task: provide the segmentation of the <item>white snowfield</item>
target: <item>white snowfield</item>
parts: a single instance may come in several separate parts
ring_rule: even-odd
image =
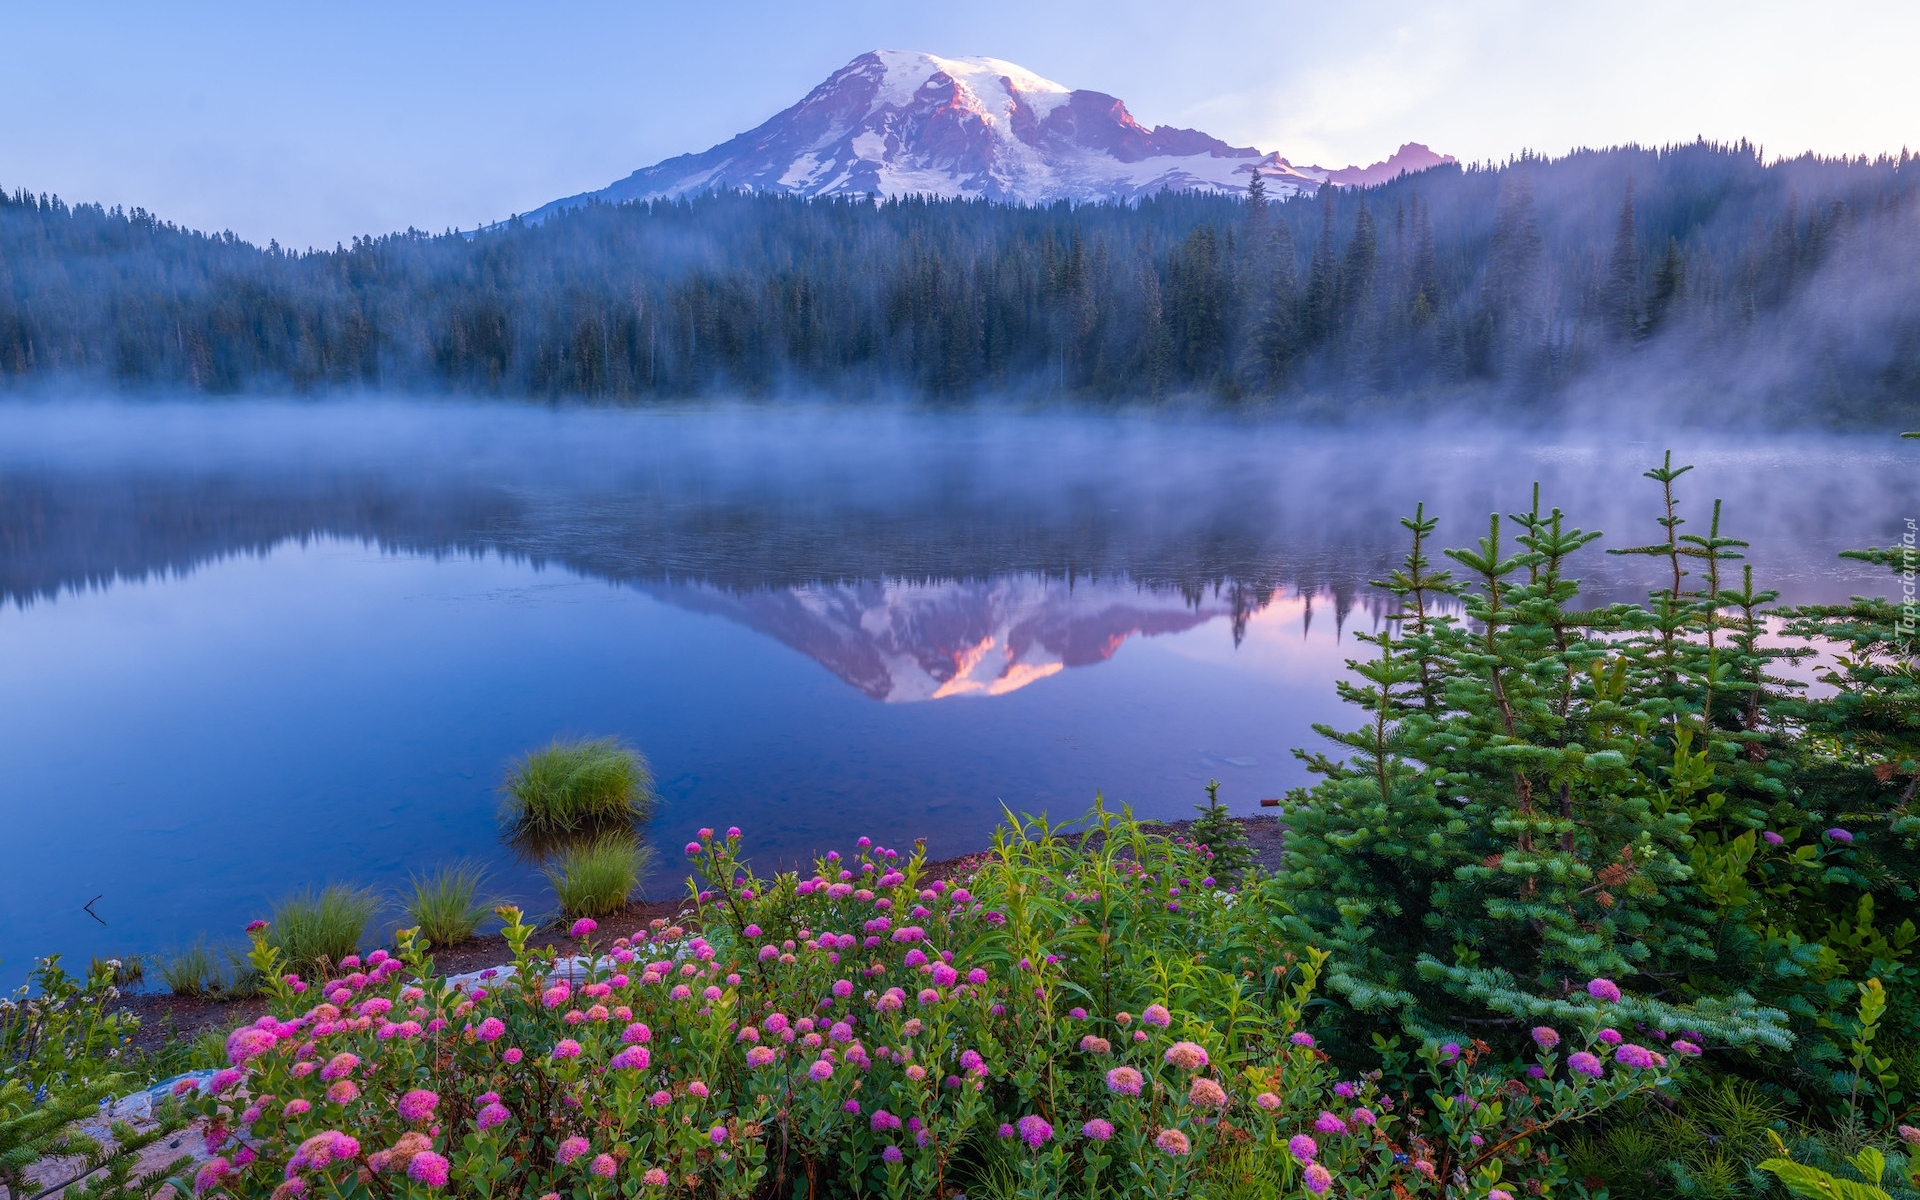
[[[557,200],[523,217],[530,222],[597,200],[612,203],[693,195],[718,190],[755,190],[802,196],[930,196],[1031,204],[1137,200],[1164,190],[1244,193],[1256,173],[1274,198],[1315,191],[1324,184],[1372,183],[1453,160],[1410,142],[1386,162],[1365,168],[1296,167],[1278,154],[1230,145],[1199,131],[1139,124],[1115,96],[1068,88],[1005,60],[985,57],[944,57],[915,51],[876,50],[855,58],[796,104],[756,128],[703,152],[665,160],[598,191]]]

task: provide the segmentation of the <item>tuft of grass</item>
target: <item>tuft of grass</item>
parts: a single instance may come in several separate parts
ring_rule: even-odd
[[[204,997],[223,990],[225,981],[219,962],[213,951],[204,942],[166,958],[159,966],[160,974],[170,993],[176,996],[195,998]]]
[[[411,924],[418,927],[430,947],[449,947],[471,939],[490,914],[490,905],[479,896],[484,879],[484,869],[475,864],[461,862],[442,866],[423,876],[410,876],[412,895],[404,906]]]
[[[611,914],[623,906],[637,887],[651,862],[651,851],[629,836],[610,836],[587,845],[563,851],[544,869],[564,911],[570,916],[601,917]]]
[[[647,818],[654,802],[651,771],[642,755],[616,738],[553,741],[547,747],[530,753],[509,765],[503,785],[506,815],[518,834],[544,835],[629,825]]]
[[[372,922],[382,906],[380,896],[368,889],[333,883],[318,892],[304,891],[284,899],[273,911],[267,936],[293,970],[309,971],[321,964],[336,964],[344,958],[357,953]]]

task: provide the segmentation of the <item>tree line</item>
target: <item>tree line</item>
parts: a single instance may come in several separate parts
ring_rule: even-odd
[[[743,192],[575,209],[533,226],[516,218],[475,233],[404,231],[303,253],[180,228],[147,212],[0,193],[0,381],[56,376],[197,390],[399,388],[609,399],[800,389],[966,396],[1006,390],[1100,400],[1205,395],[1223,400],[1436,398],[1471,388],[1538,405],[1583,382],[1661,363],[1709,391],[1740,375],[1754,399],[1845,418],[1879,415],[1920,404],[1920,171],[1913,156],[1765,161],[1752,145],[1699,142],[1664,148],[1627,147],[1430,170],[1373,187],[1270,200],[1257,182],[1244,197],[1167,192],[1136,203],[1023,207],[922,197],[805,199]]]

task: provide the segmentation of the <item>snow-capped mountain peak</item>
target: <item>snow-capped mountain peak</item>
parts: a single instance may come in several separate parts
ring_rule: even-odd
[[[594,199],[610,202],[681,196],[713,190],[752,189],[806,196],[922,194],[1024,203],[1134,199],[1166,189],[1242,192],[1257,172],[1275,197],[1315,190],[1325,182],[1358,184],[1451,160],[1410,142],[1388,163],[1336,172],[1316,167],[1296,168],[1278,155],[1230,145],[1197,130],[1143,126],[1113,95],[1063,86],[1007,61],[985,57],[944,57],[916,51],[877,50],[856,57],[792,106],[756,128],[706,151],[664,160],[602,190],[558,200],[529,215],[531,221]]]

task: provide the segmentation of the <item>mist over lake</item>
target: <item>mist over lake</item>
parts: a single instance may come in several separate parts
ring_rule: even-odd
[[[1657,539],[1657,488],[1640,474],[1673,449],[1690,532],[1724,499],[1723,533],[1748,540],[1758,582],[1799,603],[1885,589],[1881,573],[1834,558],[1839,549],[1893,541],[1920,504],[1910,453],[1885,435],[1731,435],[1687,431],[1515,436],[1458,424],[1408,434],[1175,416],[730,404],[607,410],[413,402],[16,403],[0,408],[0,794],[13,834],[0,849],[0,972],[15,983],[36,953],[166,952],[202,937],[221,943],[288,890],[345,879],[392,890],[424,862],[483,860],[497,889],[539,912],[553,905],[544,880],[500,840],[496,789],[507,760],[560,734],[617,734],[649,755],[664,803],[645,832],[666,860],[697,826],[742,825],[763,860],[791,864],[866,834],[948,855],[980,848],[1002,810],[1078,815],[1098,794],[1147,816],[1184,817],[1213,778],[1236,813],[1307,779],[1291,748],[1315,745],[1312,722],[1349,723],[1332,685],[1380,614],[1376,580],[1405,549],[1397,519],[1424,501],[1445,546],[1482,536],[1488,513],[1525,511],[1534,481],[1573,524],[1608,534],[1575,563],[1597,600],[1644,596],[1660,566],[1601,552]],[[664,867],[650,884],[657,894],[680,886]]]

